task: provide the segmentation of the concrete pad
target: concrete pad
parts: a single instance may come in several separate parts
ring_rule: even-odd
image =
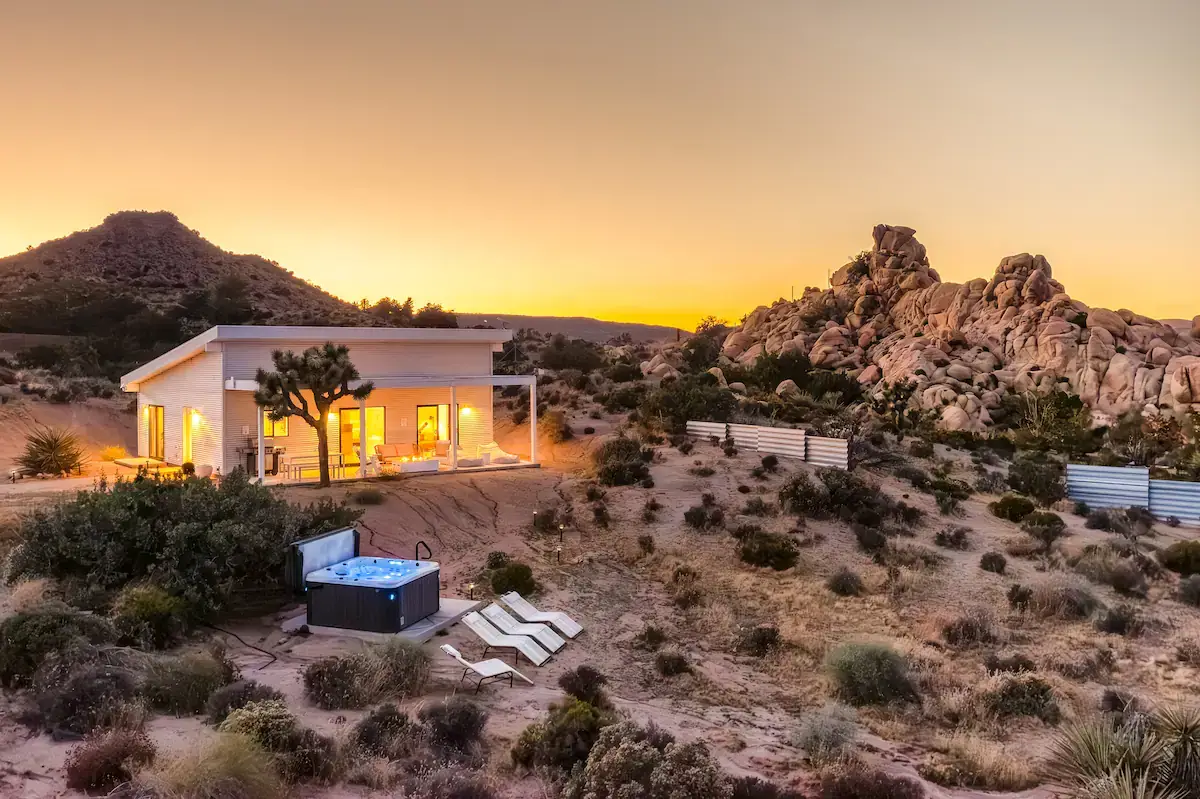
[[[455,598],[441,597],[439,611],[431,616],[406,628],[398,633],[381,633],[355,630],[343,628],[307,625],[306,611],[284,621],[281,626],[284,633],[295,634],[305,627],[311,634],[348,637],[371,642],[380,643],[399,638],[417,643],[426,643],[440,631],[449,628],[467,614],[483,606],[485,602]]]

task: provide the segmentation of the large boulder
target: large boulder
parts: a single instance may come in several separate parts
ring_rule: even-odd
[[[972,424],[970,416],[966,410],[955,404],[946,407],[941,414],[939,425],[944,429],[950,431],[959,431],[971,429]]]
[[[1188,355],[1176,358],[1171,361],[1166,368],[1166,373],[1170,375],[1166,387],[1170,399],[1180,405],[1187,405],[1200,402],[1200,357]]]
[[[1108,309],[1099,308],[1091,310],[1087,318],[1087,327],[1091,329],[1100,328],[1105,330],[1117,338],[1123,337],[1127,328],[1127,323],[1119,314]]]

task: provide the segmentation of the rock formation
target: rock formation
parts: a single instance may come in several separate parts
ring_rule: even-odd
[[[1154,414],[1159,408],[1200,408],[1200,316],[1193,323],[1192,334],[1125,309],[1091,308],[1068,295],[1043,256],[1024,253],[1003,258],[992,277],[960,283],[941,282],[912,228],[876,225],[873,249],[834,272],[829,289],[807,288],[800,299],[757,308],[723,340],[721,362],[749,363],[765,353],[799,352],[808,356],[815,367],[850,370],[865,387],[884,381],[915,379],[922,407],[938,412],[944,428],[979,430],[991,423],[1005,391],[1048,390],[1061,385],[1080,395],[1098,421],[1110,420],[1131,410]],[[663,357],[648,372],[661,372],[667,359]]]

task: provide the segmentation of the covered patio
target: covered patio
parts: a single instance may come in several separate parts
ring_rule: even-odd
[[[351,384],[351,389],[364,382],[372,382],[376,388],[365,400],[344,399],[331,410],[327,426],[331,480],[351,480],[393,475],[401,476],[533,467],[537,466],[537,415],[536,378],[531,375],[365,377]],[[231,379],[225,381],[226,462],[241,465],[263,484],[286,484],[317,481],[319,473],[317,431],[297,416],[275,423],[253,402],[256,381]],[[530,445],[528,458],[504,452],[493,439],[493,389],[510,386],[527,387],[530,407]]]

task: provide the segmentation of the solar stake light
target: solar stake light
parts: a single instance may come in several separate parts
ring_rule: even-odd
[[[562,547],[558,545],[555,549],[556,555],[556,559],[559,564],[561,564],[561,557]]]
[[[472,601],[474,598],[475,583],[472,582],[467,584],[468,594],[468,598]]]

